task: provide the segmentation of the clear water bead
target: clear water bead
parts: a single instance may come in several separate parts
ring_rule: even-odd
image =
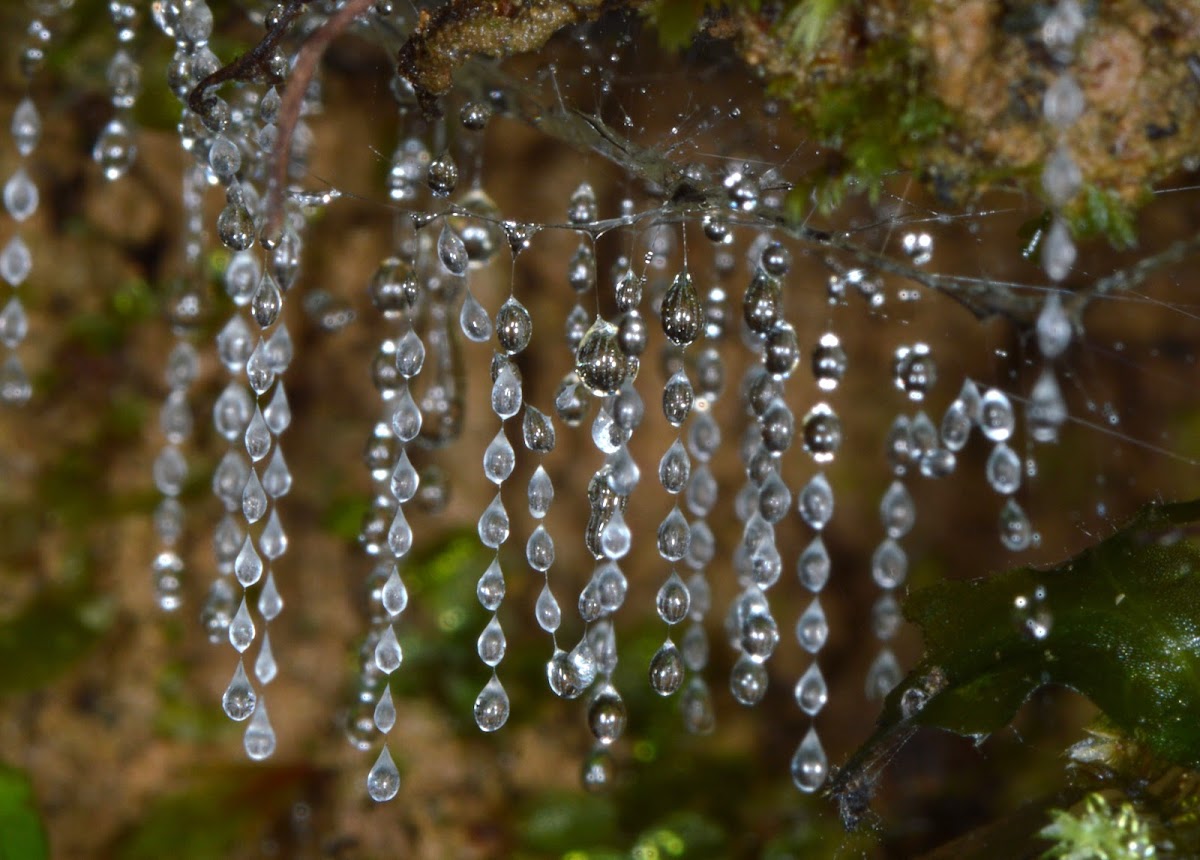
[[[379,670],[389,675],[395,671],[401,664],[403,657],[401,648],[392,626],[388,625],[379,639],[374,650],[375,663]]]
[[[797,505],[799,513],[807,525],[819,531],[824,528],[832,518],[834,507],[833,489],[823,474],[818,472],[800,492]]]
[[[223,244],[232,251],[243,251],[252,247],[255,241],[255,225],[254,220],[246,205],[244,193],[239,183],[235,181],[229,185],[226,196],[227,202],[218,217],[217,226],[218,237]]]
[[[32,255],[28,246],[20,236],[12,236],[0,253],[0,276],[11,286],[15,288],[20,286],[26,279],[32,269]]]
[[[868,700],[877,701],[884,699],[899,683],[902,678],[902,672],[896,657],[890,649],[884,648],[877,656],[868,671],[865,683],[865,692]]]
[[[239,659],[238,665],[232,678],[222,697],[222,706],[224,711],[229,718],[239,722],[250,718],[254,712],[257,701],[257,696],[246,673],[243,661]]]
[[[830,332],[822,335],[812,355],[812,372],[821,391],[833,391],[838,387],[847,369],[847,355],[836,334]]]
[[[686,488],[690,477],[690,460],[686,451],[680,440],[676,439],[661,459],[659,465],[659,476],[661,484],[667,492],[673,495],[680,493]]]
[[[891,592],[885,592],[876,601],[872,609],[871,620],[873,633],[880,641],[887,641],[893,638],[898,630],[902,619],[902,614],[899,604]]]
[[[672,640],[668,638],[651,659],[649,670],[650,685],[653,691],[661,696],[669,696],[675,693],[682,685],[685,675],[685,670],[681,654]]]
[[[498,312],[495,325],[498,342],[506,354],[514,355],[523,351],[529,344],[532,332],[532,318],[527,308],[514,298],[510,296],[502,305]]]
[[[386,746],[385,746],[367,776],[367,791],[372,800],[379,802],[385,802],[394,798],[398,794],[400,783],[400,774]]]
[[[242,512],[248,524],[258,522],[266,514],[268,506],[268,499],[264,488],[257,474],[254,469],[250,469],[248,477],[242,495]]]
[[[824,783],[828,775],[828,760],[815,729],[811,727],[791,759],[790,768],[793,782],[800,791],[810,794],[818,790]]]
[[[487,547],[495,549],[505,542],[509,535],[510,525],[508,516],[499,493],[497,495],[485,510],[479,519],[477,529],[481,542]]]
[[[1064,129],[1074,124],[1081,116],[1085,107],[1085,95],[1072,75],[1062,73],[1047,88],[1043,97],[1043,113],[1048,122],[1060,129]]]
[[[477,583],[476,594],[478,601],[486,610],[494,612],[498,609],[502,602],[506,592],[506,585],[498,558],[494,558]]]
[[[699,337],[703,323],[703,309],[691,277],[686,271],[676,276],[663,298],[660,312],[663,330],[669,340],[679,346],[687,346]]]
[[[538,520],[546,516],[554,498],[554,490],[552,481],[542,465],[539,465],[530,479],[527,495],[530,514]]]
[[[583,225],[596,220],[598,216],[597,200],[592,186],[586,182],[582,182],[574,191],[569,201],[567,212],[569,222],[576,225]]]
[[[421,339],[414,330],[410,329],[399,339],[396,345],[395,356],[395,365],[398,372],[406,379],[410,379],[418,374],[423,367],[426,355],[425,347]]]
[[[576,353],[575,371],[579,379],[594,395],[601,396],[616,394],[627,374],[627,360],[617,344],[617,327],[598,316],[580,339]]]
[[[544,455],[553,451],[556,441],[554,426],[550,417],[531,405],[526,404],[522,423],[523,440],[527,449],[535,453]]]
[[[797,575],[802,585],[807,589],[815,593],[821,591],[828,582],[831,570],[831,560],[822,539],[819,534],[810,543],[801,554],[797,563]]]
[[[687,587],[676,571],[672,571],[671,575],[658,591],[656,598],[656,611],[665,624],[673,625],[682,621],[687,617],[690,604],[690,595]]]
[[[1035,442],[1044,443],[1057,441],[1059,429],[1068,417],[1067,407],[1054,373],[1051,368],[1044,368],[1032,390],[1026,414],[1026,422],[1030,435]]]
[[[876,549],[872,557],[871,568],[872,577],[879,587],[885,589],[892,589],[902,585],[907,576],[908,568],[908,561],[906,553],[895,540],[889,537],[882,541]]]
[[[899,539],[909,533],[915,523],[916,515],[915,505],[911,496],[902,482],[894,481],[885,493],[880,503],[880,518],[888,538]]]
[[[1048,277],[1054,281],[1060,281],[1066,278],[1074,264],[1077,256],[1077,249],[1071,236],[1070,230],[1063,219],[1055,218],[1046,233],[1042,245],[1041,253],[1042,265]]]
[[[735,663],[730,672],[730,689],[735,701],[746,707],[753,707],[763,700],[769,685],[769,678],[765,665],[761,662],[752,659],[746,655],[742,655]]]
[[[238,581],[244,588],[248,588],[258,582],[264,570],[263,562],[255,549],[253,541],[250,535],[246,535],[234,561],[233,571]]]
[[[568,264],[567,277],[569,284],[576,293],[585,293],[594,289],[596,285],[596,264],[595,253],[590,243],[585,239],[581,243]]]
[[[411,500],[416,494],[420,482],[419,475],[409,458],[406,450],[401,450],[400,454],[391,473],[390,482],[390,489],[396,500],[402,504]]]
[[[794,693],[795,698],[802,711],[810,716],[814,716],[822,710],[828,699],[828,686],[818,665],[815,660],[797,682]]]
[[[405,386],[397,399],[391,422],[393,431],[400,442],[407,443],[415,439],[420,432],[423,421],[422,414],[409,389]]]
[[[487,682],[474,703],[473,712],[476,723],[481,730],[487,732],[493,732],[501,728],[507,721],[510,711],[510,703],[508,695],[497,677],[493,674],[492,678]]]
[[[824,645],[828,636],[828,622],[822,606],[818,597],[814,598],[799,618],[796,625],[796,638],[801,647],[810,653],[817,653]]]
[[[256,678],[263,684],[269,684],[277,676],[278,666],[270,640],[269,633],[265,631],[254,669]]]
[[[911,347],[903,346],[896,350],[893,361],[894,385],[906,394],[911,401],[921,402],[937,382],[937,369],[928,344],[918,342]]]
[[[1061,207],[1068,203],[1081,189],[1083,182],[1082,172],[1067,146],[1060,145],[1044,164],[1041,178],[1043,189],[1052,204]]]
[[[980,401],[979,423],[982,431],[987,438],[994,442],[1004,442],[1010,438],[1015,427],[1015,415],[1010,401],[1007,395],[998,389],[993,388],[986,391]]]
[[[375,706],[373,717],[375,725],[381,733],[387,734],[395,725],[397,714],[389,683],[384,685],[384,689]]]
[[[469,263],[469,257],[464,242],[457,232],[453,230],[448,223],[444,223],[437,244],[438,256],[442,264],[451,275],[460,277],[466,274]],[[490,337],[491,323],[484,311],[488,333],[479,340],[484,341]],[[468,337],[475,339],[469,332]]]
[[[390,617],[395,618],[403,612],[408,604],[408,594],[407,589],[399,574],[398,569],[394,564],[380,592],[381,604]]]
[[[497,616],[494,615],[479,636],[477,642],[477,652],[481,661],[490,667],[495,667],[502,661],[506,650],[506,639]]]
[[[289,492],[292,484],[292,477],[286,463],[281,447],[277,445],[262,476],[262,485],[267,494],[274,499],[280,498]]]
[[[273,561],[285,554],[288,544],[288,538],[282,527],[277,508],[273,509],[268,516],[266,524],[259,538],[259,546],[262,553],[266,558]]]
[[[270,757],[276,749],[276,734],[269,720],[265,703],[260,701],[243,737],[243,747],[248,757],[254,761],[261,761]]]
[[[808,412],[803,421],[803,439],[805,451],[811,455],[817,463],[829,463],[840,448],[843,437],[841,423],[837,416],[827,403],[818,403]]]
[[[407,520],[402,506],[396,506],[396,512],[388,531],[387,538],[388,547],[394,558],[402,558],[410,551],[413,540],[413,532]]]
[[[254,639],[255,633],[255,627],[249,611],[246,598],[244,596],[238,610],[232,619],[228,631],[230,644],[240,653],[245,652]]]
[[[35,149],[40,139],[42,131],[42,121],[35,105],[29,97],[25,97],[18,105],[13,115],[10,129],[14,143],[19,154],[23,157],[29,156]]]
[[[523,398],[521,381],[511,363],[505,362],[497,375],[491,391],[491,405],[494,413],[503,420],[513,417],[521,409]]]
[[[1039,348],[1043,356],[1049,359],[1058,358],[1069,346],[1072,336],[1072,324],[1063,307],[1059,292],[1050,292],[1036,321],[1036,331]]]
[[[272,444],[272,436],[261,410],[257,406],[244,434],[244,441],[246,450],[253,462],[257,462],[264,458],[269,452]]]
[[[657,538],[657,545],[660,556],[671,562],[681,561],[686,555],[690,544],[690,529],[687,522],[677,505],[672,510],[659,526]]]
[[[267,351],[265,341],[260,338],[255,348],[246,362],[246,377],[251,388],[259,397],[266,392],[274,382],[276,372],[270,361]]]
[[[272,572],[268,572],[263,588],[260,593],[257,605],[260,615],[268,622],[273,621],[282,612],[283,601],[275,582]]]
[[[625,704],[616,689],[610,684],[604,684],[596,693],[589,705],[587,717],[589,728],[597,742],[604,745],[611,745],[622,735],[627,721],[627,714]]]
[[[601,530],[600,535],[600,546],[604,557],[613,560],[618,560],[627,554],[631,545],[631,532],[624,518],[622,510],[618,507]]]
[[[541,591],[535,605],[535,617],[540,627],[547,632],[553,634],[559,627],[561,623],[561,610],[547,582]]]
[[[953,452],[960,451],[966,444],[969,438],[973,423],[965,401],[960,397],[951,402],[943,416],[941,424],[940,433],[942,444],[949,450]]]
[[[694,391],[690,381],[683,370],[679,370],[670,377],[664,388],[662,398],[662,406],[664,415],[672,427],[680,427],[690,414],[694,401]]]
[[[1019,457],[1006,443],[999,443],[994,446],[986,464],[986,475],[988,482],[996,492],[1006,495],[1014,494],[1020,486],[1022,475],[1022,465]]]
[[[555,558],[555,549],[552,537],[543,525],[539,524],[530,535],[526,547],[526,558],[531,568],[540,572],[544,572],[552,566]]]
[[[485,475],[490,481],[498,485],[508,478],[515,467],[515,452],[502,427],[484,451],[483,464]]]
[[[0,342],[10,349],[16,348],[25,338],[28,332],[28,320],[23,306],[20,300],[14,296],[8,301],[0,315]]]
[[[18,222],[24,221],[33,215],[39,204],[39,192],[23,165],[22,166],[17,169],[4,186],[3,197],[6,208],[10,215]]]
[[[743,317],[752,334],[766,336],[782,314],[782,287],[779,279],[769,274],[759,266],[743,298]]]

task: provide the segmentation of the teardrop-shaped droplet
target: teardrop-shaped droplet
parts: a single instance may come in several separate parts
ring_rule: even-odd
[[[276,444],[275,451],[262,475],[262,485],[264,489],[271,498],[277,499],[287,494],[291,490],[292,478],[283,455],[281,447]]]
[[[498,609],[502,602],[506,591],[506,585],[498,558],[494,558],[477,583],[476,595],[480,603],[486,610],[494,612]]]
[[[469,288],[465,292],[464,298],[459,317],[460,327],[466,337],[473,342],[480,343],[487,342],[492,336],[492,326],[490,318],[485,308],[477,300]]]
[[[486,546],[493,549],[497,548],[507,540],[510,528],[509,519],[500,494],[497,495],[485,510],[479,520],[477,529],[481,542]]]
[[[264,631],[263,639],[255,665],[255,675],[262,684],[268,684],[276,677],[278,670],[277,662],[270,641],[269,632]]]
[[[211,142],[208,155],[208,163],[213,173],[221,182],[226,183],[233,179],[242,164],[241,150],[225,134],[218,134]],[[97,147],[97,153],[102,151]]]
[[[25,338],[28,332],[28,320],[23,306],[20,300],[14,296],[8,301],[0,315],[0,342],[10,349],[16,348]]]
[[[689,511],[697,517],[704,517],[710,513],[716,502],[718,491],[718,486],[714,476],[707,465],[702,465],[693,472],[687,488],[686,499]]]
[[[219,333],[217,337],[217,344],[218,356],[225,367],[232,375],[241,372],[254,347],[249,327],[240,315],[234,315],[226,324]]]
[[[690,459],[681,441],[677,438],[661,459],[659,465],[659,475],[660,481],[665,490],[672,495],[680,493],[686,488],[690,475]]]
[[[1026,422],[1030,435],[1035,442],[1044,443],[1057,441],[1059,429],[1067,419],[1068,413],[1066,404],[1052,368],[1046,367],[1041,373],[1031,392],[1029,404],[1026,413]]]
[[[535,571],[544,572],[552,566],[555,558],[555,547],[552,537],[543,525],[539,524],[530,535],[526,547],[526,557],[529,564]]]
[[[794,417],[790,409],[782,398],[777,398],[767,409],[763,414],[760,420],[760,426],[763,445],[768,452],[782,454],[791,446],[794,437],[795,427]]]
[[[246,673],[243,661],[239,658],[239,662],[231,681],[222,697],[222,707],[228,717],[236,721],[242,721],[250,718],[254,712],[257,701],[257,697]]]
[[[916,514],[915,505],[910,494],[902,482],[894,481],[884,495],[880,505],[880,520],[889,538],[898,539],[908,534],[915,522]]]
[[[805,523],[818,531],[824,528],[832,518],[834,507],[833,490],[823,473],[817,473],[800,492],[797,504],[798,510]]]
[[[1043,267],[1048,277],[1054,281],[1060,281],[1066,278],[1074,264],[1077,256],[1077,249],[1072,238],[1070,229],[1063,218],[1055,216],[1043,239],[1041,249],[1041,256]]]
[[[476,723],[480,729],[486,732],[493,732],[501,728],[507,721],[510,711],[510,703],[508,695],[496,675],[493,674],[478,696],[474,704],[473,712]]]
[[[547,665],[547,677],[550,688],[559,698],[570,699],[576,699],[585,692],[588,685],[585,678],[581,675],[577,663],[572,658],[572,654],[558,648]]]
[[[477,652],[482,662],[491,667],[497,666],[503,659],[506,649],[506,639],[497,616],[494,615],[479,636],[477,642]]]
[[[252,586],[260,579],[264,568],[261,558],[256,551],[251,536],[247,535],[234,562],[234,573],[240,584],[245,588]]]
[[[604,556],[609,559],[616,560],[624,557],[629,551],[631,544],[631,532],[625,520],[621,509],[617,508],[600,532],[600,545]]]
[[[405,387],[398,396],[392,418],[392,429],[399,441],[406,444],[416,438],[420,432],[423,421],[422,414],[409,389]]]
[[[663,298],[661,310],[662,327],[665,334],[672,342],[680,346],[687,346],[696,340],[701,331],[703,323],[703,309],[689,272],[683,272],[676,276]]]
[[[828,690],[826,682],[818,664],[814,661],[797,682],[794,693],[796,701],[802,711],[810,716],[814,716],[822,710],[828,699]]]
[[[539,465],[530,479],[528,487],[528,502],[530,514],[537,520],[545,517],[554,499],[554,490],[552,481],[542,465]]]
[[[802,422],[804,448],[817,463],[826,463],[832,460],[841,445],[843,434],[840,420],[829,405],[825,403],[818,403],[808,413]]]
[[[775,323],[766,336],[763,347],[763,367],[771,374],[779,379],[785,379],[791,376],[799,362],[801,353],[798,337],[793,326],[785,321],[781,320]]]
[[[818,790],[824,783],[828,775],[828,760],[815,729],[811,727],[792,758],[790,767],[793,782],[800,791],[810,794]]]
[[[483,464],[485,476],[492,482],[499,485],[510,476],[515,466],[515,453],[504,432],[502,427],[484,451]]]
[[[561,420],[569,427],[575,427],[579,425],[586,414],[589,404],[576,372],[572,371],[565,375],[556,392],[554,401],[555,411]]]
[[[16,235],[11,237],[0,254],[0,276],[11,286],[15,288],[20,286],[25,281],[32,269],[32,254],[28,246],[21,237]]]
[[[796,638],[800,645],[810,653],[815,653],[823,647],[828,636],[828,622],[818,596],[814,598],[799,619],[796,626]]]
[[[266,341],[266,347],[267,357],[276,375],[284,373],[290,364],[295,350],[286,323],[280,322]]]
[[[399,574],[398,569],[394,564],[381,590],[381,604],[390,617],[395,617],[402,613],[408,604],[408,594],[407,589]]]
[[[690,543],[690,529],[687,522],[680,509],[676,506],[663,521],[658,529],[657,542],[659,554],[668,561],[675,562],[682,560],[686,556]]]
[[[27,96],[22,99],[14,112],[10,128],[11,134],[18,153],[23,157],[30,155],[36,147],[40,139],[42,131],[42,120],[32,99]]]
[[[741,655],[732,668],[730,676],[730,690],[735,700],[740,704],[747,707],[752,707],[761,702],[767,690],[769,681],[767,671],[763,663],[753,660],[745,655]]]
[[[659,616],[666,624],[673,625],[683,621],[687,616],[690,604],[690,594],[686,586],[676,571],[672,571],[671,575],[659,590],[656,599],[656,609]]]
[[[105,179],[111,181],[118,179],[126,174],[135,161],[137,152],[137,141],[133,130],[128,123],[118,117],[109,121],[102,130],[95,143],[92,154],[95,162],[100,168]],[[235,169],[223,175],[223,179],[232,179]],[[224,159],[217,161],[222,166],[226,166]]]
[[[763,482],[759,491],[759,513],[768,523],[775,524],[781,522],[791,509],[792,497],[790,490],[777,471],[772,471]]]
[[[270,272],[264,272],[251,301],[251,312],[258,325],[264,329],[273,325],[278,318],[282,305],[282,295],[278,284]]]
[[[231,621],[228,632],[231,645],[240,653],[244,652],[253,641],[255,634],[255,627],[249,611],[246,599],[244,596],[238,610]]]
[[[651,659],[649,670],[650,687],[660,696],[669,696],[675,693],[682,685],[685,675],[685,670],[681,654],[672,640],[668,638]]]
[[[532,333],[532,318],[527,308],[511,295],[502,305],[496,316],[496,329],[497,339],[502,350],[509,355],[514,355],[523,351],[529,344]]]
[[[213,492],[230,512],[240,509],[242,495],[249,473],[249,468],[238,450],[230,449],[226,453],[214,471],[213,480]]]
[[[623,430],[631,432],[640,425],[644,417],[644,402],[629,379],[627,379],[611,403],[611,412],[614,422]]]
[[[398,371],[404,378],[409,379],[417,375],[423,367],[426,355],[424,343],[414,330],[409,329],[399,340],[396,346],[395,357],[395,365]]]
[[[269,572],[258,600],[258,610],[265,621],[270,622],[279,616],[283,607],[283,601],[275,583],[273,572]]]
[[[1005,548],[1011,551],[1018,552],[1027,549],[1032,541],[1033,536],[1032,527],[1026,514],[1017,502],[1010,497],[1006,501],[1000,513],[999,522],[1001,541]]]
[[[246,450],[253,462],[258,462],[269,453],[272,441],[271,432],[267,425],[262,411],[256,406],[254,414],[246,430],[244,437]]]
[[[961,398],[957,398],[949,406],[943,416],[940,433],[942,442],[947,449],[953,452],[959,452],[967,443],[973,423],[968,411],[967,403]]]
[[[618,450],[628,441],[630,433],[617,425],[607,404],[598,411],[591,428],[593,442],[600,451],[606,454],[613,454]]]
[[[387,734],[395,725],[397,714],[390,688],[390,684],[385,684],[383,692],[376,704],[373,715],[374,723],[380,732]]]
[[[379,639],[374,651],[375,663],[379,670],[389,675],[397,669],[401,664],[403,657],[402,651],[392,626],[388,625]]]
[[[872,577],[880,588],[887,589],[892,589],[902,585],[908,574],[908,562],[907,555],[897,542],[890,537],[881,542],[873,554],[871,566]]]
[[[779,320],[782,308],[782,288],[779,279],[769,274],[759,266],[743,298],[743,316],[748,327],[752,333],[764,336],[768,334],[775,323]]]
[[[847,368],[847,358],[846,353],[837,335],[831,332],[822,335],[813,353],[812,366],[814,376],[820,389],[824,391],[834,391],[844,376]]]
[[[523,398],[521,381],[512,365],[506,362],[497,374],[491,393],[491,405],[494,413],[504,421],[516,415],[522,405]]]
[[[669,423],[674,427],[681,426],[690,413],[694,402],[694,391],[690,381],[685,373],[681,369],[669,379],[663,389],[662,401],[663,413]]]
[[[1007,395],[998,389],[992,388],[985,392],[981,400],[979,418],[980,427],[986,437],[993,442],[1003,442],[1010,438],[1015,426],[1015,417],[1011,403]]]
[[[276,749],[276,735],[268,716],[265,702],[259,701],[252,717],[243,736],[243,747],[248,757],[254,761],[261,761],[270,757]]]
[[[400,504],[406,503],[414,497],[419,487],[419,475],[409,458],[406,450],[402,450],[391,473],[390,488],[393,495]]]
[[[391,800],[397,795],[400,784],[400,774],[386,746],[385,745],[367,777],[367,790],[370,797],[377,802],[385,802]]]
[[[551,591],[547,581],[540,593],[535,606],[535,615],[540,627],[548,633],[555,633],[561,624],[561,611],[558,603]]]
[[[288,539],[279,518],[277,509],[273,509],[268,517],[267,522],[259,538],[259,546],[264,556],[272,561],[281,557],[286,551],[288,544]]]
[[[227,203],[218,217],[217,231],[220,241],[229,249],[235,251],[244,251],[253,246],[255,239],[255,227],[254,220],[246,205],[244,192],[238,182],[233,182],[227,190]]]
[[[1006,495],[1010,495],[1019,489],[1022,476],[1022,465],[1019,457],[1006,443],[998,443],[994,447],[987,461],[985,471],[988,482],[996,492]]]
[[[273,434],[277,436],[284,432],[290,424],[291,418],[291,412],[289,403],[282,382],[276,385],[272,399],[263,410],[263,415],[267,426]]]
[[[453,193],[458,181],[459,170],[449,151],[444,151],[429,162],[427,173],[427,184],[435,197],[446,197]]]
[[[256,472],[251,468],[242,495],[242,508],[243,514],[248,523],[256,523],[266,514],[268,506],[268,499],[263,486]]]
[[[617,327],[598,316],[580,340],[576,354],[575,372],[586,387],[596,396],[607,396],[617,393],[628,372],[627,360],[617,344]]]
[[[623,444],[607,458],[605,467],[608,471],[608,483],[611,489],[619,495],[628,496],[633,492],[640,480],[640,469],[630,452],[627,445]]]
[[[259,397],[271,386],[274,381],[276,373],[270,361],[265,342],[260,338],[255,348],[246,361],[246,375],[251,388]]]
[[[1058,292],[1049,292],[1036,322],[1036,333],[1040,351],[1045,358],[1052,359],[1061,355],[1069,345],[1072,337],[1072,327],[1071,322],[1064,309]]]
[[[596,693],[589,705],[587,717],[589,728],[597,742],[604,745],[611,745],[622,735],[627,721],[627,713],[625,705],[619,694],[611,684],[605,684]]]
[[[413,533],[405,515],[403,507],[397,506],[395,516],[388,531],[387,540],[389,549],[394,557],[400,558],[406,555],[412,547]]]
[[[535,453],[544,455],[553,451],[556,441],[554,426],[549,416],[529,404],[525,404],[522,426],[524,443],[527,449]]]
[[[461,276],[466,273],[469,263],[469,257],[462,239],[450,226],[448,222],[443,225],[437,244],[438,255],[444,267],[454,276]],[[480,340],[486,340],[490,335],[490,321],[484,312],[488,334]],[[464,324],[464,332],[468,331]]]
[[[890,649],[884,648],[876,657],[868,671],[865,683],[865,691],[868,699],[872,701],[879,701],[885,698],[900,681],[902,677],[902,672],[895,656]]]

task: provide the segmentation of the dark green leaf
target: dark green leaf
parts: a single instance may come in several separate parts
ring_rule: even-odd
[[[29,781],[23,772],[0,766],[0,860],[39,860],[48,856],[48,847],[45,833],[34,805]]]
[[[1200,530],[1200,501],[1146,507],[1122,530],[1053,570],[1022,568],[974,581],[945,582],[915,593],[906,603],[905,614],[923,630],[926,652],[921,663],[887,698],[877,731],[851,759],[830,788],[851,820],[878,770],[917,727],[932,726],[980,738],[1004,726],[1035,689],[1048,684],[1065,685],[1091,698],[1124,733],[1170,761],[1193,768],[1200,763]]]

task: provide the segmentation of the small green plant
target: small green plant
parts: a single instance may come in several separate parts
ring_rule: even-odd
[[[1084,801],[1082,810],[1077,813],[1070,810],[1055,810],[1051,812],[1052,822],[1040,831],[1041,836],[1055,843],[1042,857],[1058,860],[1132,860],[1156,856],[1156,850],[1146,822],[1142,820],[1131,804],[1123,803],[1118,807],[1111,806],[1104,797],[1097,793],[1091,793]]]

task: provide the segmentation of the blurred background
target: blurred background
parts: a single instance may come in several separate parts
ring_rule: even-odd
[[[358,645],[367,627],[365,580],[373,565],[358,545],[371,487],[361,450],[380,409],[369,366],[386,329],[367,296],[367,281],[390,249],[398,216],[384,185],[400,127],[386,40],[347,35],[326,56],[306,187],[344,194],[310,218],[299,281],[284,305],[297,354],[285,378],[295,420],[281,441],[296,482],[280,509],[292,546],[275,571],[286,609],[271,631],[281,674],[267,691],[279,749],[265,764],[244,759],[241,731],[219,708],[235,653],[209,643],[197,616],[214,571],[210,534],[220,512],[208,478],[225,447],[206,417],[226,378],[209,344],[231,307],[219,284],[227,254],[213,241],[203,260],[211,304],[192,337],[202,355],[202,374],[190,393],[198,424],[188,452],[184,606],[168,615],[156,607],[149,568],[157,551],[151,466],[163,442],[157,418],[172,333],[164,318],[168,295],[183,276],[178,102],[164,83],[171,47],[146,20],[135,44],[143,66],[137,159],[127,176],[107,183],[92,158],[92,144],[111,115],[104,73],[116,41],[101,3],[80,1],[53,21],[48,57],[29,90],[45,123],[41,144],[25,162],[42,195],[39,210],[19,227],[35,265],[21,291],[30,332],[18,351],[34,386],[29,404],[0,414],[0,832],[44,828],[51,857],[413,857],[916,857],[1063,785],[1063,753],[1095,710],[1066,690],[1037,693],[1010,729],[981,744],[932,732],[918,734],[888,766],[873,805],[879,819],[848,835],[829,800],[796,792],[787,765],[808,724],[791,693],[808,660],[790,632],[808,597],[794,580],[794,559],[812,536],[796,516],[776,529],[785,575],[770,597],[783,633],[765,700],[753,710],[735,704],[726,681],[733,658],[720,623],[737,588],[728,554],[740,534],[732,500],[742,480],[737,380],[749,354],[729,335],[726,392],[715,408],[727,441],[713,467],[721,486],[710,626],[716,733],[696,738],[683,731],[677,701],[652,694],[645,667],[665,635],[652,601],[668,571],[647,536],[672,504],[653,476],[673,433],[657,409],[663,374],[653,339],[639,381],[648,413],[631,446],[644,477],[630,504],[635,548],[623,564],[631,591],[616,621],[621,661],[614,679],[630,711],[609,791],[589,794],[579,780],[590,745],[583,701],[558,701],[545,687],[549,642],[532,618],[541,579],[527,571],[521,552],[531,522],[514,502],[514,535],[500,555],[508,575],[502,679],[513,703],[508,726],[491,736],[476,729],[470,706],[489,674],[474,652],[487,615],[475,600],[475,581],[491,560],[473,525],[494,491],[477,464],[498,423],[488,408],[490,346],[462,342],[464,422],[454,448],[419,452],[420,466],[444,469],[448,500],[428,499],[410,514],[416,545],[404,573],[411,600],[398,629],[406,660],[391,680],[399,714],[390,743],[403,777],[399,797],[384,805],[368,800],[363,781],[374,758],[345,739]],[[908,477],[919,520],[904,544],[911,560],[909,587],[1065,558],[1108,533],[1144,502],[1195,496],[1200,426],[1196,397],[1196,308],[1187,264],[1088,310],[1085,332],[1061,364],[1072,416],[1058,445],[1033,448],[1038,468],[1019,496],[1041,539],[1027,554],[1007,554],[996,536],[1000,499],[983,480],[988,447],[975,437],[945,481]],[[824,259],[793,243],[787,309],[806,353],[825,329],[838,332],[849,355],[849,374],[832,398],[847,438],[828,470],[837,511],[824,536],[835,566],[823,598],[831,637],[820,657],[831,699],[816,723],[834,766],[868,735],[878,708],[864,696],[864,678],[878,646],[870,630],[870,555],[882,535],[876,505],[891,479],[882,443],[895,415],[913,410],[890,381],[893,350],[923,340],[938,362],[940,380],[923,407],[937,421],[965,379],[1027,393],[1041,366],[1030,336],[1000,320],[979,322],[951,300],[925,292],[914,302],[896,297],[912,285],[881,280],[889,300],[873,311],[858,295],[830,308]],[[643,145],[716,168],[744,160],[793,180],[816,155],[735,59],[713,43],[676,58],[658,50],[635,21],[617,19],[556,41],[540,56],[507,64],[521,85],[593,109],[596,57],[620,44],[604,109],[630,117],[625,132]],[[851,230],[867,248],[898,254],[906,232],[933,236],[932,271],[1037,285],[1040,267],[1022,254],[1025,226],[1040,213],[1037,202],[999,191],[965,209],[949,208],[900,174],[875,205],[857,198],[812,225]],[[534,224],[562,223],[569,195],[583,180],[595,187],[601,214],[656,205],[613,166],[499,115],[488,126],[479,149],[483,184],[506,217]],[[555,389],[571,363],[561,330],[574,298],[564,274],[578,239],[566,230],[543,229],[511,267],[506,252],[471,277],[471,291],[493,314],[511,288],[534,315],[534,343],[520,358],[526,400],[550,413]],[[566,430],[545,462],[558,494],[547,524],[558,546],[551,577],[564,608],[566,642],[581,631],[573,601],[592,570],[582,539],[588,479],[601,462],[584,426]],[[1076,280],[1097,277],[1195,233],[1195,175],[1177,176],[1139,217],[1135,251],[1083,244]],[[621,253],[637,258],[656,240],[672,248],[648,289],[660,291],[683,263],[706,285],[716,282],[715,251],[696,224],[619,229],[597,241],[602,303],[611,308],[606,276]],[[29,11],[14,3],[0,11],[4,69],[0,116],[8,117],[27,90],[12,61],[26,45]],[[215,5],[214,51],[227,61],[258,37],[239,4]],[[754,229],[736,229],[727,284],[737,316]],[[797,416],[820,398],[804,363],[786,390]],[[814,470],[796,446],[783,471],[794,491]],[[920,657],[920,637],[906,628],[895,649],[906,667]],[[522,489],[537,463],[521,450],[511,486]],[[0,175],[10,176],[21,159],[7,139],[0,149]],[[206,199],[211,226],[222,203],[214,191]],[[19,229],[3,218],[0,245]]]

